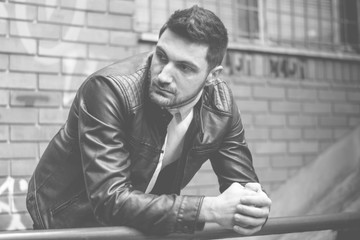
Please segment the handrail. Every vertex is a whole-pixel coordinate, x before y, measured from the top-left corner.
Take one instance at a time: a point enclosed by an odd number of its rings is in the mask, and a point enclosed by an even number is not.
[[[231,230],[224,229],[217,225],[211,225],[203,231],[197,232],[194,234],[171,234],[165,237],[153,236],[146,236],[136,230],[125,227],[110,227],[88,228],[49,230],[36,230],[16,231],[0,232],[0,240],[17,240],[22,239],[26,240],[43,239],[94,239],[113,240],[117,239],[140,240],[145,240],[155,239],[159,240],[164,239],[220,239],[240,237],[240,236]],[[327,230],[338,230],[354,228],[360,226],[360,212],[346,212],[342,213],[321,215],[312,215],[292,217],[283,217],[269,218],[262,230],[252,236],[290,233]]]

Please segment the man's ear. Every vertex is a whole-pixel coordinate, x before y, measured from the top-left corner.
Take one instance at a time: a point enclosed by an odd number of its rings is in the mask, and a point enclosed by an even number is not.
[[[218,78],[221,73],[223,69],[224,68],[220,65],[215,67],[209,72],[209,73],[206,80],[206,85],[209,85]]]

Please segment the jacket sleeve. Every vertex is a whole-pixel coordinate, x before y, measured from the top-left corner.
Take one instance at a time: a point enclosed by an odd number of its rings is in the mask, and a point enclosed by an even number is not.
[[[231,99],[233,101],[232,108],[232,117],[230,121],[231,122],[221,145],[219,149],[210,160],[213,168],[218,178],[220,190],[221,193],[226,190],[232,183],[237,182],[243,185],[249,182],[259,182],[253,166],[251,153],[247,145],[244,134],[244,129],[241,120],[239,111],[235,102]]]
[[[198,225],[203,226],[197,221],[203,198],[199,196],[158,195],[146,194],[133,188],[130,178],[131,170],[131,156],[127,148],[126,135],[126,116],[128,112],[121,89],[113,80],[104,77],[94,76],[84,84],[79,92],[79,136],[81,157],[87,193],[95,215],[100,223],[107,225],[118,225],[131,227],[150,234],[167,234],[173,232],[193,233]]]

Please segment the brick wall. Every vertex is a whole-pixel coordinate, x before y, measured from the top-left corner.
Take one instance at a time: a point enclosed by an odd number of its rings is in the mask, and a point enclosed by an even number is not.
[[[77,89],[87,75],[119,58],[125,58],[139,51],[137,45],[138,39],[137,35],[133,30],[133,16],[136,4],[130,0],[7,0],[0,2],[0,230],[29,228],[32,224],[25,207],[25,196],[27,189],[27,183],[36,165],[38,160],[48,143],[66,119],[70,105]]]
[[[135,1],[130,0],[0,0],[0,230],[30,228],[31,222],[25,208],[25,196],[27,189],[27,183],[41,155],[49,141],[66,119],[69,108],[77,89],[87,75],[117,59],[123,58],[152,48],[153,44],[138,43],[139,36],[134,30]],[[225,62],[225,77],[231,87],[242,114],[249,146],[253,153],[255,166],[261,180],[270,193],[309,162],[360,122],[360,108],[359,67],[357,62],[350,61],[287,57],[275,55],[243,53],[239,51],[230,51]],[[212,171],[210,164],[206,163],[183,193],[218,195],[216,178]]]

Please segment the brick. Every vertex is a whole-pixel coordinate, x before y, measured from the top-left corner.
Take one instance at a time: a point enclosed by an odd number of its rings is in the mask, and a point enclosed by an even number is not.
[[[23,108],[0,108],[0,123],[9,123],[13,124],[20,123],[35,123],[37,120],[37,109]]]
[[[360,91],[355,91],[357,92],[348,92],[347,94],[347,98],[349,101],[360,102]]]
[[[300,167],[303,166],[303,161],[301,156],[273,156],[271,160],[271,164],[273,167],[280,168]]]
[[[44,124],[61,124],[65,123],[66,119],[67,119],[69,110],[67,109],[39,109],[39,123]]]
[[[107,30],[97,29],[86,28],[76,27],[69,27],[63,26],[62,31],[62,38],[63,40],[80,42],[99,43],[107,43],[109,38],[109,33]]]
[[[84,44],[74,43],[60,42],[56,41],[40,40],[39,43],[39,54],[41,55],[50,56],[71,57],[76,57],[85,58],[86,56],[86,45]]]
[[[47,57],[36,57],[15,55],[11,55],[10,58],[10,69],[19,71],[36,72],[58,73],[60,70],[60,59]]]
[[[22,195],[22,196],[15,195],[14,197],[13,195],[13,199],[11,212],[14,213],[22,213],[27,212],[26,203],[26,195]]]
[[[236,84],[231,84],[233,85],[230,85],[231,90],[235,98],[239,99],[244,98],[248,98],[252,96],[252,90],[251,86],[248,86]]]
[[[131,50],[132,49],[121,47],[113,47],[105,46],[93,45],[89,45],[89,57],[92,59],[96,59],[113,60],[117,60],[126,58],[132,55],[133,54]]]
[[[0,177],[6,177],[10,175],[10,161],[8,160],[0,160]]]
[[[11,21],[10,24],[10,34],[13,36],[19,36],[35,38],[41,38],[58,39],[60,35],[60,26],[55,25],[51,24],[36,23],[32,23],[17,21]]]
[[[0,87],[3,88],[27,89],[35,89],[37,86],[37,79],[36,74],[24,73],[12,73],[6,72],[4,73],[0,73]]]
[[[299,127],[312,126],[316,126],[317,124],[317,118],[313,116],[308,116],[300,115],[298,116],[289,116],[288,119],[289,126]]]
[[[98,11],[105,12],[107,9],[107,0],[79,0],[75,1],[71,0],[61,0],[60,2],[60,6],[64,8],[66,8],[76,9],[83,10]]]
[[[0,105],[8,105],[9,101],[9,92],[6,90],[1,90],[0,88]]]
[[[62,64],[62,72],[66,74],[74,74],[87,75],[91,74],[97,70],[110,64],[112,62],[108,61],[109,62],[103,61],[86,60],[74,59],[63,59]]]
[[[271,111],[278,113],[294,113],[301,112],[301,104],[296,102],[292,102],[286,101],[285,102],[281,101],[273,101],[270,103],[270,107]]]
[[[12,142],[19,141],[43,141],[47,142],[52,139],[59,129],[59,126],[49,126],[51,125],[43,126],[26,126],[18,125],[16,126],[11,126],[11,135],[10,137]]]
[[[2,214],[0,214],[0,229],[6,229],[7,225],[5,225],[5,221],[6,221],[3,216],[7,216],[10,217],[11,209],[10,200],[8,194],[2,194],[4,195],[0,195],[0,202],[2,209]],[[9,220],[8,218],[7,220]]]
[[[334,139],[338,139],[342,138],[347,134],[351,132],[351,129],[347,128],[336,128],[338,129],[334,129]]]
[[[330,113],[332,112],[331,105],[330,103],[303,103],[303,111],[306,113],[322,114],[326,113]]]
[[[0,69],[8,69],[9,65],[9,56],[4,54],[0,54]],[[1,78],[0,80],[1,82]]]
[[[132,32],[116,31],[111,31],[110,34],[110,44],[124,46],[136,46],[138,43],[138,36],[137,34]]]
[[[29,4],[43,5],[52,6],[57,6],[57,0],[10,0],[10,2],[26,3]]]
[[[67,91],[69,90],[76,91],[84,81],[86,77],[70,76],[64,76],[44,74],[40,74],[39,77],[39,89],[50,90],[56,90]]]
[[[253,116],[250,114],[245,113],[241,113],[241,120],[244,126],[251,126],[253,123]],[[245,129],[247,129],[246,127]]]
[[[0,218],[0,229],[7,230],[19,230],[32,229],[32,221],[28,213],[22,213],[20,214],[14,214],[8,215],[6,214],[2,215],[1,213]],[[15,222],[20,223],[18,224],[12,224]]]
[[[217,184],[217,178],[213,171],[201,171],[197,173],[188,185],[188,186],[201,185],[203,186]]]
[[[36,159],[19,159],[17,160],[13,160],[11,163],[11,176],[15,177],[26,176],[31,176],[33,173],[37,164],[37,163]]]
[[[11,94],[11,98],[10,102],[12,106],[25,106],[27,107],[32,106],[41,107],[48,106],[46,107],[53,106],[60,106],[62,101],[62,98],[61,93],[57,92],[42,92],[22,91],[12,91]]]
[[[0,35],[7,35],[8,33],[8,22],[6,20],[0,19]]]
[[[346,99],[346,92],[342,91],[328,90],[319,90],[318,94],[319,94],[318,96],[320,100],[333,101],[345,101]]]
[[[261,182],[269,182],[284,181],[288,178],[287,171],[286,169],[268,169],[266,170],[261,170],[257,171],[257,173]]]
[[[282,154],[286,152],[286,143],[284,142],[265,142],[263,143],[256,143],[255,145],[254,152],[257,154],[277,154],[281,153]]]
[[[249,140],[267,140],[269,137],[269,131],[268,129],[254,128],[256,129],[247,128],[249,129],[245,129],[246,137]]]
[[[0,43],[1,41],[0,48],[0,52],[9,53],[17,53],[30,54],[34,54],[36,53],[37,45],[36,41],[32,39],[27,39],[9,38],[0,38]]]
[[[14,194],[18,194],[27,193],[28,188],[28,184],[30,177],[15,177],[14,179],[13,177],[14,183]]]
[[[115,13],[131,15],[134,13],[135,9],[135,3],[134,1],[118,0],[110,0],[109,5],[109,10],[111,13]]]
[[[347,126],[347,120],[348,120],[346,116],[320,116],[319,120],[319,124],[320,126],[331,127],[336,127]]]
[[[333,133],[332,129],[304,129],[304,139],[316,140],[327,139],[332,139],[332,133]]]
[[[316,100],[317,98],[317,94],[316,90],[308,89],[287,89],[287,98],[291,100],[307,100],[305,101],[312,100]]]
[[[289,145],[289,152],[292,153],[300,154],[311,153],[317,153],[319,149],[319,145],[318,142],[314,141],[309,141],[305,142],[290,142]]]
[[[71,106],[74,99],[76,95],[76,92],[71,92],[73,93],[66,92],[68,93],[64,93],[63,104],[64,107],[69,107]]]
[[[262,156],[258,156],[253,158],[253,164],[256,169],[261,168],[266,168],[270,167],[270,161],[269,157]]]
[[[284,99],[285,97],[285,89],[266,86],[265,87],[259,86],[255,86],[253,89],[253,93],[254,97],[264,99]]]
[[[271,129],[271,138],[275,140],[290,140],[301,139],[301,130],[299,129]]]
[[[96,13],[90,13],[89,11],[87,21],[88,26],[90,26],[108,29],[130,30],[132,29],[132,17],[130,16],[124,16],[112,15],[106,14],[108,15]]]
[[[26,158],[35,158],[36,156],[36,147],[37,145],[33,143],[0,143],[0,149],[3,149],[0,153],[0,159],[3,158],[7,159]]]
[[[268,103],[267,101],[255,100],[237,100],[237,105],[241,112],[267,112],[268,110]]]
[[[36,7],[19,4],[15,4],[3,3],[0,2],[0,16],[3,18],[13,19],[30,20],[35,20],[36,16]]]
[[[358,104],[346,103],[335,103],[334,106],[334,111],[335,113],[352,114],[359,114],[360,112],[360,106]]]
[[[48,145],[48,143],[46,143],[40,142],[39,145],[39,156],[42,156]]]
[[[356,117],[352,116],[349,118],[349,125],[352,127],[356,127],[354,126],[360,125],[360,117]]]
[[[280,115],[273,115],[263,114],[259,114],[255,116],[255,124],[258,126],[284,126],[286,123],[286,116]]]
[[[9,131],[8,126],[2,125],[0,125],[0,141],[7,141],[9,137]]]
[[[41,22],[47,22],[63,24],[76,25],[81,25],[81,26],[85,25],[86,13],[82,11],[77,11],[61,9],[44,7],[39,7],[38,10],[38,20]]]

